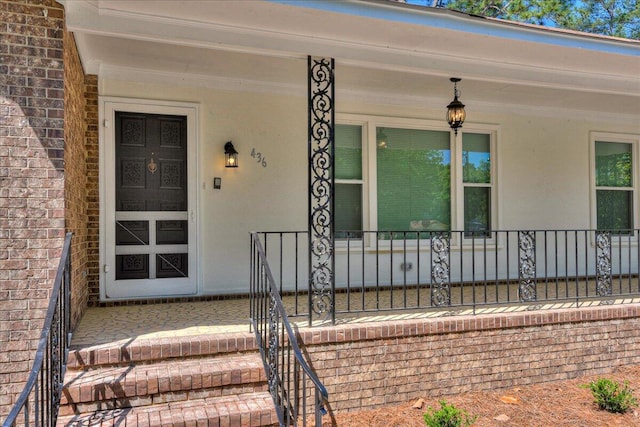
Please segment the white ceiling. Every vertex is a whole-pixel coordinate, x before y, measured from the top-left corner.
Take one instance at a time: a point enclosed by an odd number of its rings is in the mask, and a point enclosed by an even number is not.
[[[623,120],[640,120],[640,42],[592,36],[495,21],[444,10],[410,6],[389,1],[347,0],[339,2],[305,1],[238,1],[66,0],[67,26],[74,33],[86,72],[105,78],[120,78],[191,85],[297,93],[306,94],[306,55],[333,57],[336,64],[336,90],[338,95],[394,104],[441,106],[452,97],[451,76],[461,77],[461,100],[470,108],[499,109],[531,109],[553,114],[567,113],[614,116],[623,114]]]

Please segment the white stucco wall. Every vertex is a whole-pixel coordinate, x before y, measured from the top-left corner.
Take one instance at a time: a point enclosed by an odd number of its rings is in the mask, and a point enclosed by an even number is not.
[[[101,79],[99,92],[103,96],[154,99],[195,102],[200,104],[199,132],[198,179],[201,294],[244,293],[248,290],[249,270],[249,231],[274,231],[307,230],[307,109],[306,84],[300,84],[300,94],[280,94],[135,83]],[[543,109],[522,114],[483,112],[471,107],[468,111],[467,122],[499,125],[497,148],[499,199],[499,229],[539,229],[590,228],[590,131],[640,134],[640,124],[636,121],[611,123],[582,118],[578,112],[568,112],[566,116],[554,116]],[[340,100],[338,91],[337,113],[367,114],[444,120],[444,108],[432,109],[378,105],[361,101]],[[223,163],[223,144],[231,139],[239,153],[239,168],[225,169]],[[251,157],[252,150],[262,153],[268,164],[264,167]],[[222,189],[213,190],[213,177],[222,177]],[[301,75],[303,79],[306,72],[301,62]]]

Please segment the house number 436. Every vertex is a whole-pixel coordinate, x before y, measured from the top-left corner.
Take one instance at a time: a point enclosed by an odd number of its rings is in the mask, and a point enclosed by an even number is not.
[[[254,147],[251,152],[251,157],[255,159],[257,163],[266,168],[267,166],[266,158],[263,156],[261,152],[257,152]]]

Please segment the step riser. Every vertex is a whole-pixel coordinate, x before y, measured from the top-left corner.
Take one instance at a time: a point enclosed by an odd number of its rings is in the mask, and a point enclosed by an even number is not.
[[[107,368],[67,373],[61,404],[72,403],[78,404],[87,402],[129,398],[172,392],[186,392],[194,390],[222,389],[245,384],[251,385],[266,383],[266,375],[259,359],[256,354],[255,357],[239,356],[227,359],[230,361],[219,360],[190,363],[189,361],[167,362],[155,365],[133,366],[126,368]]]
[[[221,335],[201,337],[202,336],[180,337],[176,339],[164,338],[154,340],[146,339],[135,340],[129,343],[125,342],[119,346],[107,345],[78,349],[72,349],[69,353],[67,364],[67,368],[72,370],[92,368],[100,366],[121,366],[133,363],[150,363],[162,360],[192,358],[231,354],[242,352],[254,352],[258,350],[254,334],[235,334],[229,336]]]
[[[132,408],[174,402],[228,396],[239,395],[248,393],[267,392],[268,388],[267,384],[262,383],[260,384],[245,384],[213,389],[202,389],[186,391],[172,392],[164,392],[160,394],[147,395],[124,398],[102,399],[91,402],[81,403],[67,403],[60,406],[59,412],[59,416],[65,416],[107,410]]]

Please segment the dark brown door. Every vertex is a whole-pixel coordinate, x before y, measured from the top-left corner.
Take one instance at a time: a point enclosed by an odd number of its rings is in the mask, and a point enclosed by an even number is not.
[[[188,264],[188,229],[187,118],[183,116],[115,112],[115,281],[184,278],[189,277]]]

